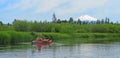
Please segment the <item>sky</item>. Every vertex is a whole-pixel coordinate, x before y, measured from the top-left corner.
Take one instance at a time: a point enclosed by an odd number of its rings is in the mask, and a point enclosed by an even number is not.
[[[53,13],[55,13],[57,18],[58,18],[62,20],[69,19],[70,17],[74,17],[72,18],[75,19],[83,15],[88,15],[94,17],[98,19],[103,19],[107,17],[111,19],[109,20],[114,22],[119,21],[120,23],[120,0],[0,0],[0,21],[2,21],[4,23],[12,23],[14,20],[15,19],[31,21],[52,21],[52,17]]]

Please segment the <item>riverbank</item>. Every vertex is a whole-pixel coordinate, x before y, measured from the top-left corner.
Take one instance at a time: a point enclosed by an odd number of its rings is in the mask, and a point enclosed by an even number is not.
[[[67,44],[71,44],[84,43],[101,43],[106,42],[104,43],[111,42],[120,42],[120,33],[47,33],[41,32],[43,33],[35,32],[35,34],[33,34],[30,32],[23,32],[9,31],[1,31],[0,34],[0,45],[9,45],[18,43],[23,42],[30,42],[36,38],[37,36],[35,35],[40,34],[42,34],[42,38],[46,38],[47,37],[51,39],[51,41],[52,39],[54,43],[55,42]]]
[[[64,33],[41,33],[44,35],[50,36],[48,37],[51,38],[54,42],[68,44],[73,44],[86,43],[105,43],[116,42],[120,42],[120,33],[74,33],[70,34]]]

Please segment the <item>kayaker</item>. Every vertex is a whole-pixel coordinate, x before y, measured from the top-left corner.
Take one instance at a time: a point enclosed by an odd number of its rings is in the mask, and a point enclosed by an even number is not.
[[[36,39],[36,40],[41,41],[43,40],[41,37],[40,33],[37,38]]]
[[[47,36],[45,40],[45,41],[52,42],[52,40],[50,40]]]

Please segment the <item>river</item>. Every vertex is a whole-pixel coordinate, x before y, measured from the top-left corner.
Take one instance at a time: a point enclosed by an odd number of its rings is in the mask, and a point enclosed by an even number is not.
[[[93,43],[95,44],[84,44],[68,45],[55,45],[48,47],[50,46],[44,46],[40,48],[42,49],[35,48],[33,47],[29,44],[9,46],[5,47],[7,46],[0,46],[0,58],[120,58],[120,43],[103,44],[97,44]]]

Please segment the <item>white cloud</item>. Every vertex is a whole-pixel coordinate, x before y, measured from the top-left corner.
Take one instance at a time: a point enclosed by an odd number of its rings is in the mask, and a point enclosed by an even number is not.
[[[81,12],[89,9],[99,7],[104,5],[108,0],[20,0],[20,2],[12,5],[8,8],[11,9],[15,9],[26,10],[33,9],[35,13],[39,13],[51,11],[54,11],[58,14],[69,14]]]
[[[109,0],[72,0],[69,4],[70,7],[68,8],[60,9],[62,8],[57,9],[56,13],[57,12],[60,14],[71,14],[85,11],[86,10],[93,8],[97,8],[98,6],[98,8],[105,5],[105,3]]]
[[[61,6],[59,5],[65,2],[64,0],[45,0],[41,1],[41,4],[40,5],[38,4],[39,5],[36,11],[37,13],[42,12],[46,12],[51,10],[55,10],[58,6]]]
[[[20,2],[12,5],[10,5],[8,9],[19,9],[23,10],[34,9],[36,11],[33,11],[37,13],[46,12],[52,10],[59,6],[61,4],[67,1],[68,0],[64,1],[66,0],[20,0]]]

